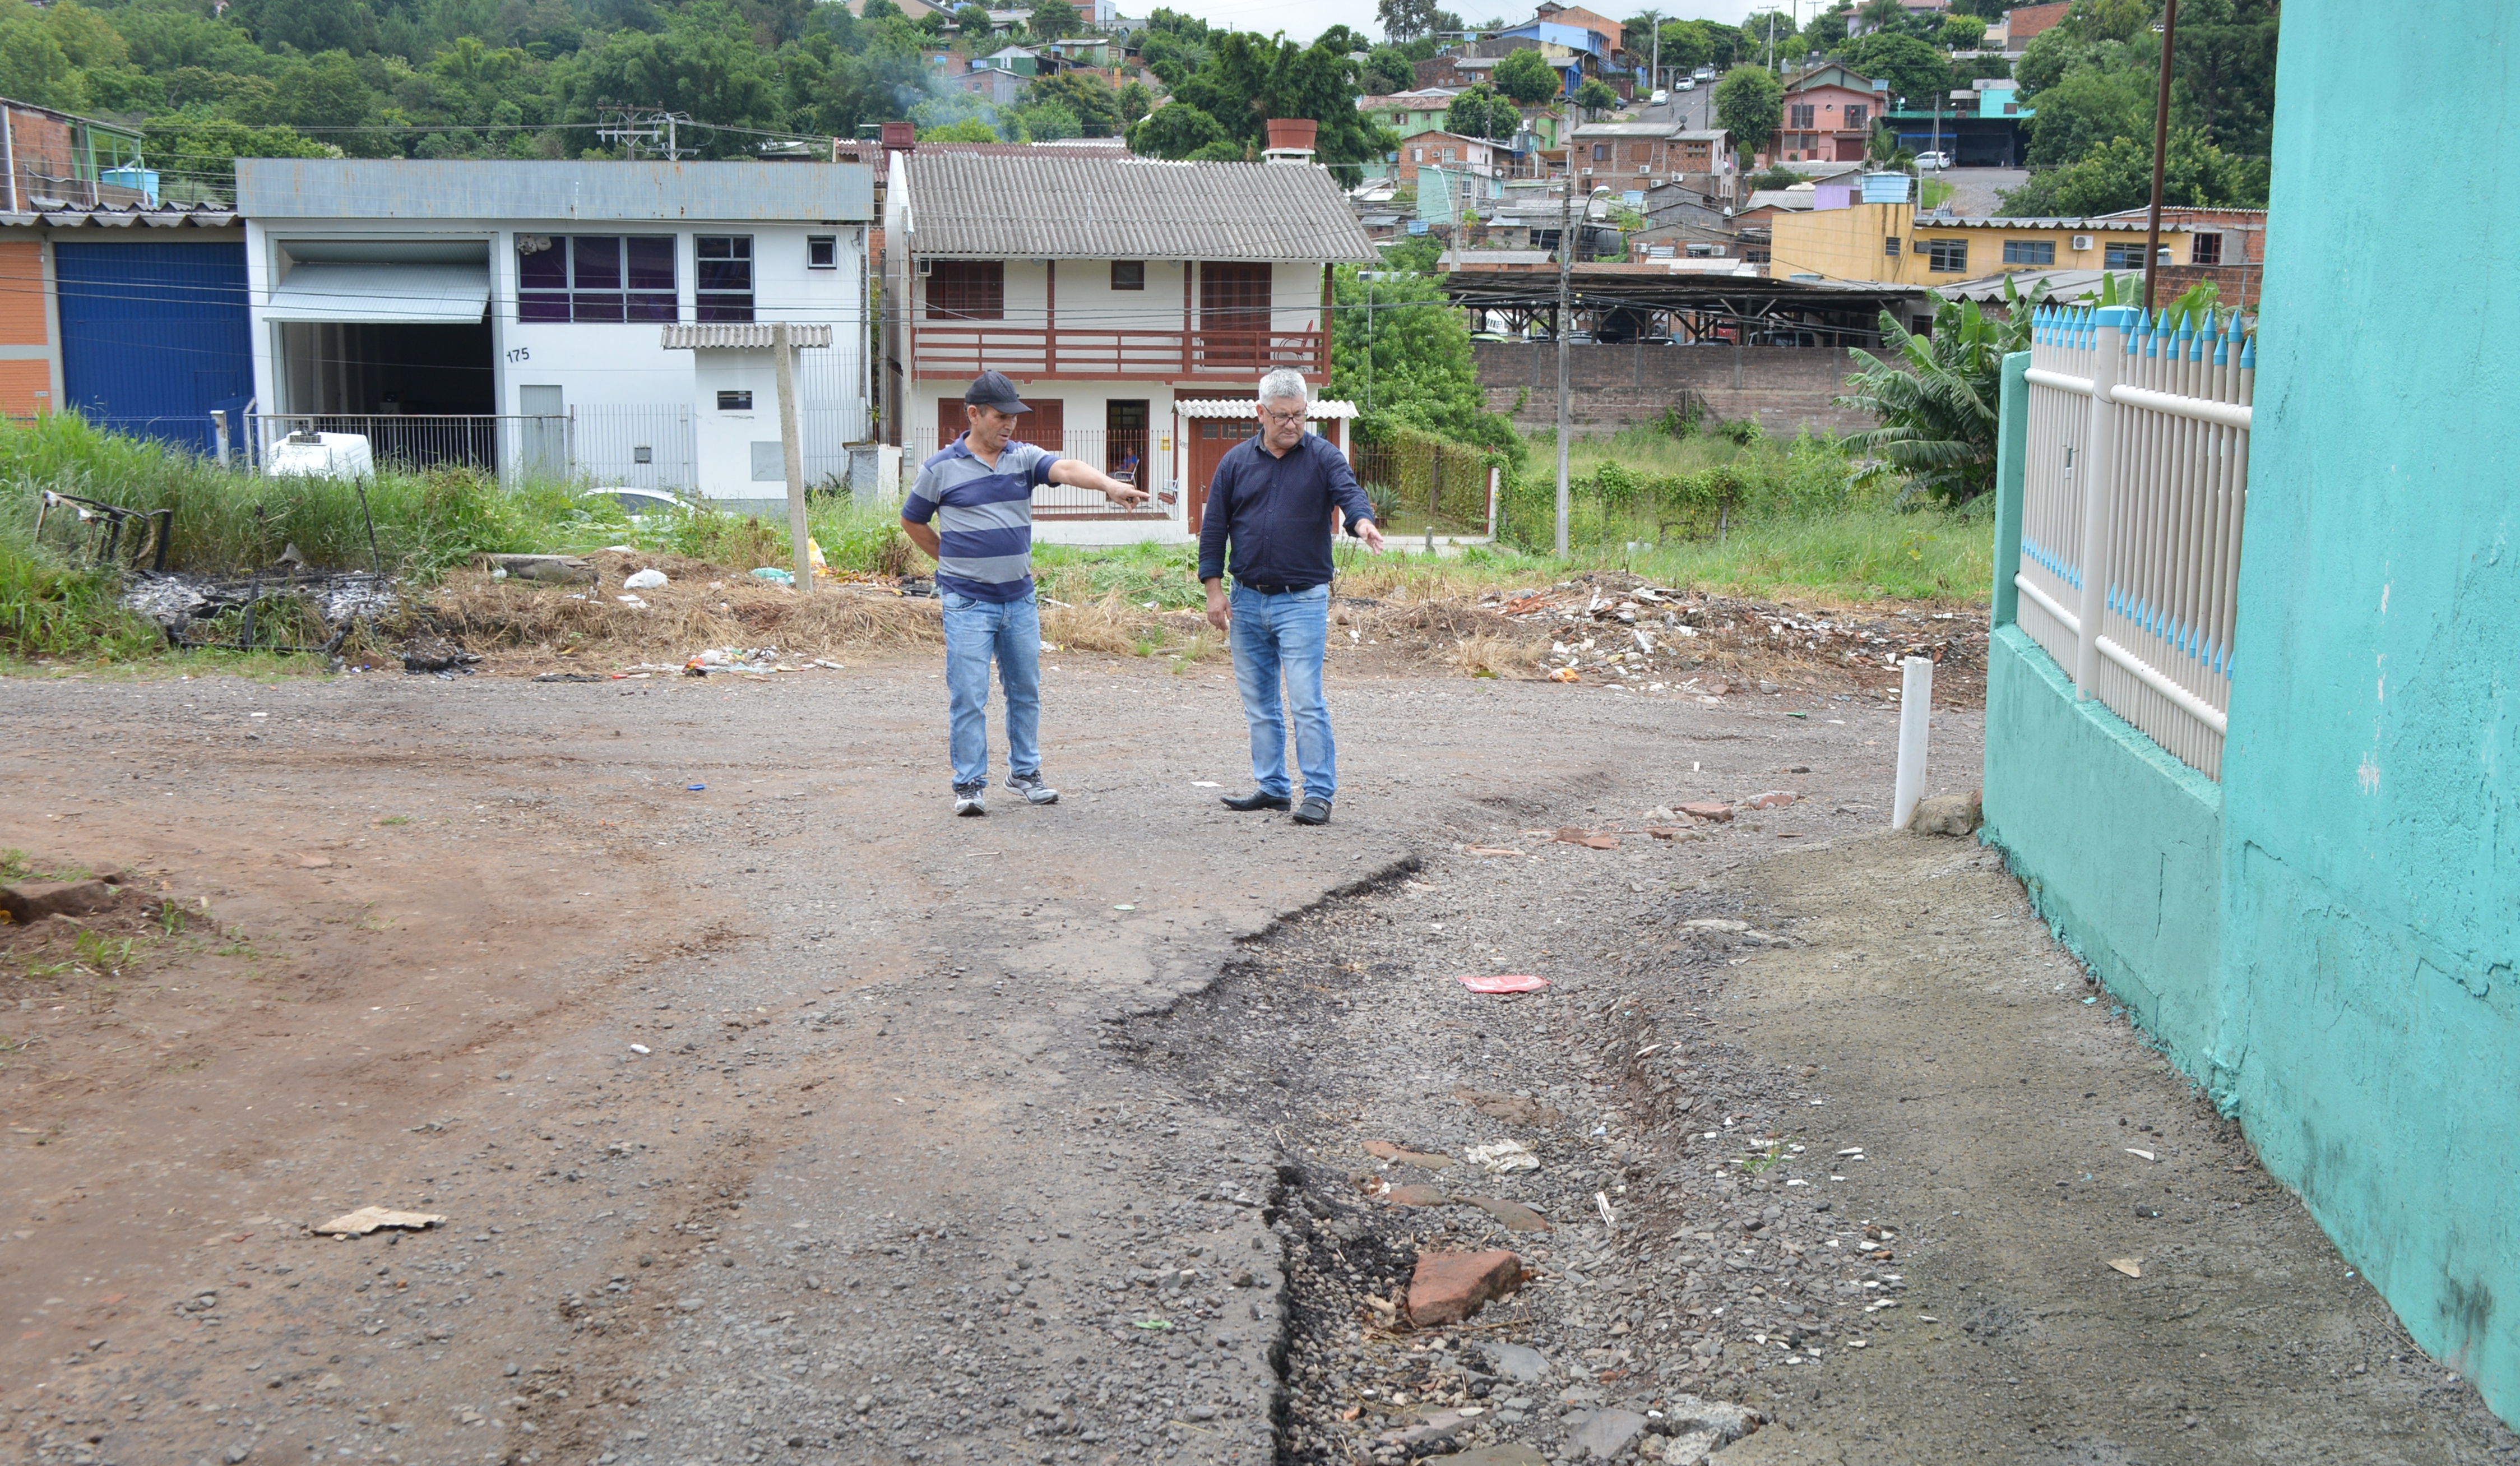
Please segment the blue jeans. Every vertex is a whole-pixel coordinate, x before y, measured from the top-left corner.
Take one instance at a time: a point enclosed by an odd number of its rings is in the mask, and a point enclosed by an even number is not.
[[[1291,594],[1269,594],[1238,584],[1231,595],[1231,642],[1239,693],[1249,724],[1254,777],[1260,792],[1279,797],[1291,796],[1285,761],[1288,713],[1293,721],[1296,753],[1305,797],[1330,802],[1336,793],[1335,748],[1322,685],[1328,627],[1328,589],[1326,585]],[[1282,674],[1283,708],[1279,685]]]
[[[996,662],[1007,704],[1006,725],[1012,775],[1039,773],[1039,677],[1041,639],[1037,606],[1031,595],[1002,604],[949,592],[942,596],[950,715],[950,752],[955,787],[985,787],[989,763],[986,711],[992,659]]]

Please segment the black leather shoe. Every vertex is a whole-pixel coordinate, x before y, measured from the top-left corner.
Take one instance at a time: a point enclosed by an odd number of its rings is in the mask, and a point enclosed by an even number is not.
[[[1314,826],[1327,824],[1330,818],[1331,806],[1328,801],[1308,797],[1294,812],[1292,818],[1295,823]]]
[[[1226,807],[1238,811],[1248,811],[1265,809],[1284,811],[1292,807],[1289,799],[1282,795],[1271,795],[1264,792],[1255,792],[1249,795],[1234,797],[1221,797],[1221,802]]]

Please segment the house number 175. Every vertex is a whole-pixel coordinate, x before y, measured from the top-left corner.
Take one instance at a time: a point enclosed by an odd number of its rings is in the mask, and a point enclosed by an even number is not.
[[[511,363],[522,362],[529,359],[529,348],[518,347],[507,350],[505,356],[507,361]]]

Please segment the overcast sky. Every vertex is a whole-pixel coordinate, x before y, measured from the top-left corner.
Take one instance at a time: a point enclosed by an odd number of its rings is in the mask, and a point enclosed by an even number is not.
[[[1168,8],[1203,19],[1212,24],[1265,32],[1283,31],[1293,38],[1308,41],[1334,23],[1347,23],[1378,38],[1374,5],[1368,0],[1166,0]],[[1669,19],[1708,19],[1738,24],[1753,8],[1750,0],[1665,0],[1657,5],[1632,0],[1625,4],[1588,7],[1618,20],[1647,8],[1657,9]],[[1501,18],[1512,23],[1530,19],[1533,0],[1456,0],[1443,5],[1473,24]],[[1137,7],[1124,5],[1122,14],[1143,14]]]

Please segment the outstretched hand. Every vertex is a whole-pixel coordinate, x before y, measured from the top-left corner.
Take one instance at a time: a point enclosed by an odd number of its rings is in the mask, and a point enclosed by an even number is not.
[[[1362,519],[1357,522],[1356,528],[1357,536],[1363,539],[1370,553],[1380,554],[1384,546],[1383,536],[1377,522],[1372,519]]]

